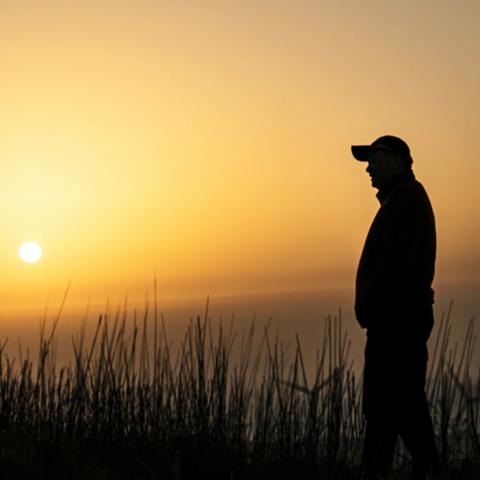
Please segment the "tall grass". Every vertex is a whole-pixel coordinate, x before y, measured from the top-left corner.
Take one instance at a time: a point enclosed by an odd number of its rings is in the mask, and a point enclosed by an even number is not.
[[[220,323],[215,327],[208,317],[208,298],[204,315],[190,321],[179,348],[174,352],[169,341],[163,316],[157,314],[156,302],[152,316],[147,302],[142,316],[135,311],[129,319],[126,308],[112,316],[108,311],[99,317],[88,342],[86,318],[77,335],[71,337],[73,361],[58,368],[55,359],[55,334],[61,310],[47,333],[46,320],[40,330],[39,354],[36,362],[22,353],[17,362],[5,353],[5,341],[0,344],[0,458],[5,472],[16,478],[35,473],[35,478],[136,478],[196,478],[203,474],[218,478],[355,478],[360,461],[364,424],[361,408],[361,384],[349,362],[350,342],[343,328],[341,314],[326,319],[322,345],[318,350],[313,380],[307,373],[298,336],[288,345],[271,336],[269,323],[258,335],[255,321],[240,334]],[[479,427],[480,369],[472,364],[475,340],[473,319],[469,324],[462,347],[450,347],[450,309],[441,319],[431,362],[427,387],[444,471],[472,479],[480,472],[480,442]],[[400,447],[395,468],[402,470],[408,458]],[[232,350],[239,347],[238,361],[232,362]]]

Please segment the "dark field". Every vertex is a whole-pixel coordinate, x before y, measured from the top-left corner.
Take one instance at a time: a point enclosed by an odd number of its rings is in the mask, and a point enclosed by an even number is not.
[[[50,327],[44,322],[41,328],[38,358],[22,353],[15,360],[5,352],[5,340],[0,346],[0,446],[1,478],[90,479],[168,479],[205,478],[232,479],[291,478],[358,479],[364,425],[361,410],[362,383],[349,358],[350,342],[342,326],[341,314],[327,319],[313,374],[306,369],[299,336],[285,343],[266,326],[258,328],[253,321],[249,328],[236,332],[231,322],[211,322],[207,302],[205,313],[190,321],[180,346],[174,351],[166,331],[164,320],[156,308],[128,317],[126,310],[100,316],[92,332],[87,332],[85,321],[79,333],[71,338],[74,361],[61,367],[55,366],[56,332],[61,312]],[[449,310],[440,320],[431,351],[427,389],[431,405],[444,478],[480,479],[480,366],[473,363],[475,339],[473,319],[467,327],[463,344],[450,346],[451,316]],[[408,455],[399,441],[392,478],[407,478],[409,467]]]

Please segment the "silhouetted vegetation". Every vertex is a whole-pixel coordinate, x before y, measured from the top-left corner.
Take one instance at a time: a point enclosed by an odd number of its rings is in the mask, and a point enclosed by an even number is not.
[[[205,314],[190,322],[179,348],[174,353],[167,337],[164,319],[146,308],[141,318],[128,319],[126,309],[112,317],[101,315],[88,342],[85,321],[78,336],[72,337],[73,363],[58,368],[55,363],[55,331],[60,317],[59,313],[47,336],[45,320],[41,328],[38,360],[23,357],[15,361],[5,353],[5,340],[0,346],[0,455],[2,478],[177,479],[208,477],[222,479],[304,478],[347,479],[358,478],[364,423],[361,410],[361,385],[348,360],[350,342],[342,327],[341,315],[326,320],[323,341],[318,351],[314,379],[308,378],[298,335],[290,346],[270,337],[269,325],[262,327],[260,343],[255,347],[256,327],[254,321],[246,332],[234,332],[232,323],[226,331],[221,321],[214,330],[208,315],[208,300]],[[480,369],[471,370],[475,340],[472,320],[468,327],[462,348],[450,347],[450,310],[439,322],[427,386],[445,478],[477,478],[480,474]],[[394,471],[400,476],[408,469],[408,459],[399,443]],[[232,363],[233,344],[240,348],[239,361]]]

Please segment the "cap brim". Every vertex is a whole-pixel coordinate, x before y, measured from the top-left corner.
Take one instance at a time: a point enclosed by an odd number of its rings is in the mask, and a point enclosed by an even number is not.
[[[371,146],[367,145],[363,145],[361,146],[351,146],[351,150],[354,157],[356,159],[360,161],[368,161],[369,151],[370,153]]]

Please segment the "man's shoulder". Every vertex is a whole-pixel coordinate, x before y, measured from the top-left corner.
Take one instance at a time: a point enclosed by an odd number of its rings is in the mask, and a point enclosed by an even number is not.
[[[411,179],[398,185],[391,193],[391,200],[417,201],[428,201],[428,195],[423,185],[416,179]]]
[[[388,206],[389,216],[398,220],[403,219],[411,219],[416,218],[420,221],[433,218],[434,215],[432,206],[428,195],[425,189],[421,183],[415,179],[413,179],[399,185],[391,194],[388,200]]]

